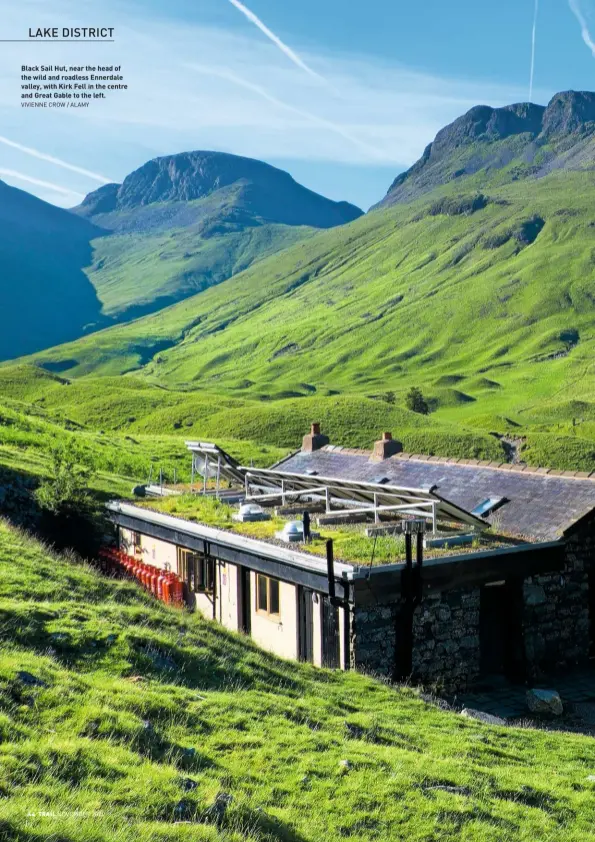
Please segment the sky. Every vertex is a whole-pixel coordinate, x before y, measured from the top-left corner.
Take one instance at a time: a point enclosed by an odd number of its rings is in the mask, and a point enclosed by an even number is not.
[[[415,161],[439,129],[477,103],[498,106],[530,99],[545,104],[557,90],[595,90],[595,0],[430,0],[415,3],[393,0],[227,0],[18,0],[0,0],[0,179],[59,206],[73,207],[89,192],[111,181],[118,181],[153,157],[195,149],[213,149],[257,158],[289,171],[299,182],[336,200],[348,200],[365,209],[380,200],[397,174]],[[20,107],[20,77],[22,64],[120,65],[129,89],[83,109],[33,109]],[[47,26],[114,26],[114,43],[9,43],[9,39],[27,38],[29,29]]]

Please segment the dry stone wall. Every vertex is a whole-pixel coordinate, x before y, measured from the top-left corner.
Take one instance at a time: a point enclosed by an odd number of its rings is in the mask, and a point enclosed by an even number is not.
[[[479,678],[480,664],[480,645],[479,628],[480,592],[478,588],[447,591],[426,596],[414,613],[413,638],[413,680],[426,685],[435,684],[449,693],[467,689]]]

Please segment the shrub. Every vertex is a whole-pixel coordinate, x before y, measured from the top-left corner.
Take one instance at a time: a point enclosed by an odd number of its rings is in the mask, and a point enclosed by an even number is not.
[[[418,387],[411,387],[406,396],[405,401],[408,409],[414,412],[425,415],[429,414],[429,406],[422,393]]]

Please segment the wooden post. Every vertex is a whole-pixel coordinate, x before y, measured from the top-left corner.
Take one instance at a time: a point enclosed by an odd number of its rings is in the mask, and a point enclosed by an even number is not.
[[[333,539],[327,539],[326,544],[327,571],[328,581],[329,597],[332,605],[336,595],[335,588],[334,562]]]
[[[193,489],[195,470],[195,454],[193,451],[192,454],[191,477],[190,489],[191,494],[192,493]]]
[[[221,455],[219,452],[218,457],[217,467],[216,490],[216,496],[218,500],[219,498],[220,481],[221,459]]]
[[[208,454],[205,454],[204,472],[203,489],[203,494],[207,495],[206,494],[207,488],[207,481],[208,471],[209,465]]]

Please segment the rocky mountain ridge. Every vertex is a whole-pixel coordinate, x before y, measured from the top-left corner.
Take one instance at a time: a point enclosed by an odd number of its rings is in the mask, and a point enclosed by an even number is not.
[[[128,226],[132,217],[149,228],[161,227],[165,220],[170,227],[174,213],[174,223],[185,227],[208,214],[246,224],[256,221],[290,225],[306,225],[318,228],[328,228],[351,221],[362,215],[362,210],[347,202],[335,202],[300,185],[286,172],[261,161],[231,154],[211,151],[192,151],[157,158],[149,161],[127,176],[121,184],[108,184],[91,193],[73,210],[77,215],[100,221],[106,228],[117,229]],[[208,204],[188,209],[187,204],[201,201]]]
[[[434,141],[427,146],[421,157],[411,168],[397,176],[384,199],[375,207],[381,207],[412,200],[446,183],[485,171],[486,181],[500,171],[501,181],[507,178],[511,181],[526,177],[541,177],[557,169],[595,168],[595,93],[569,91],[556,94],[546,107],[529,103],[519,103],[500,108],[478,105],[439,131]]]

